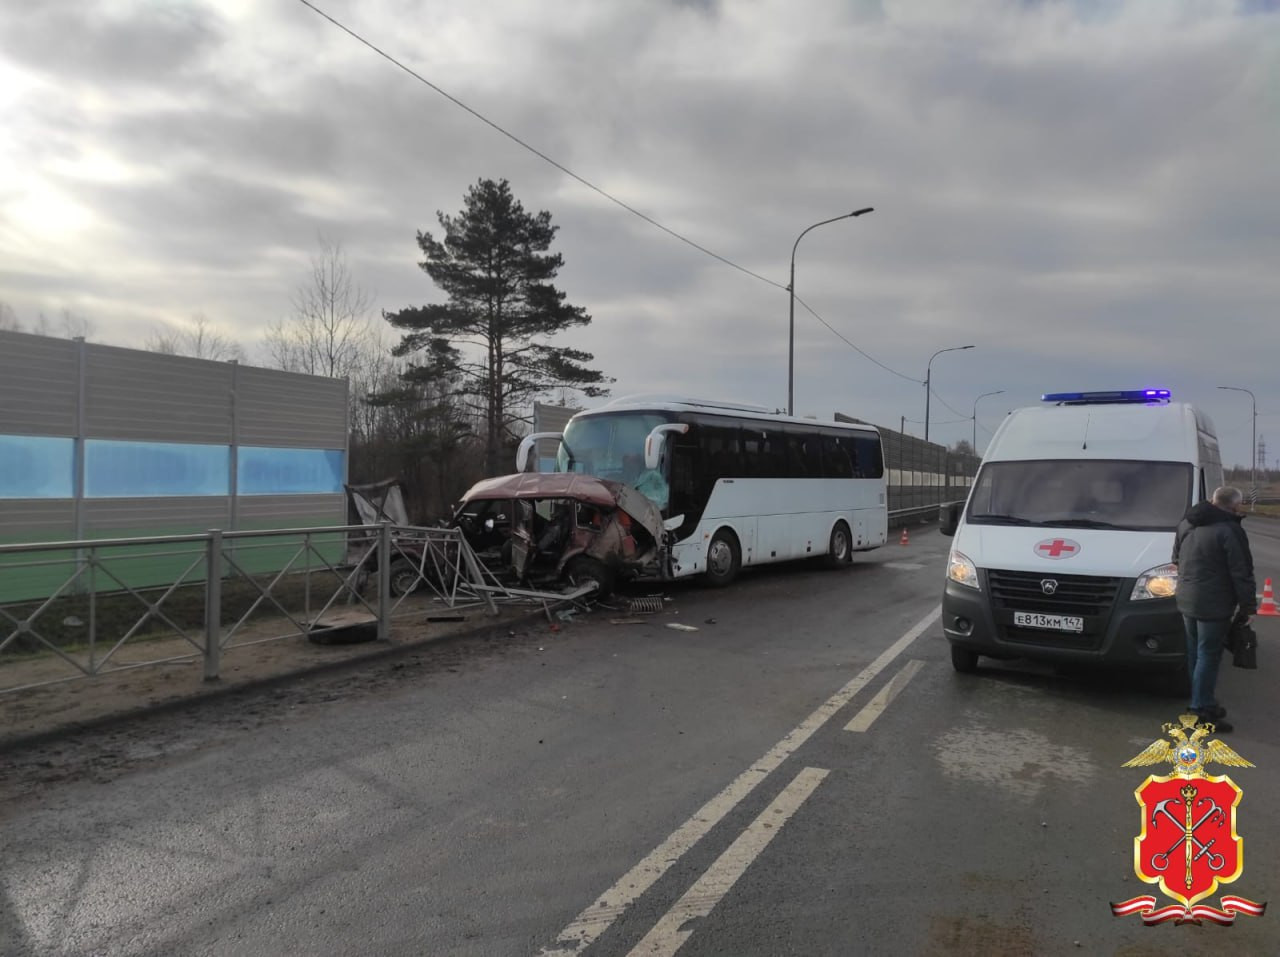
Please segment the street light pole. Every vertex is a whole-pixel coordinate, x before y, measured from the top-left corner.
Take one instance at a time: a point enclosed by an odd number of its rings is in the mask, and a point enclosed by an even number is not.
[[[801,232],[793,245],[790,268],[790,279],[787,289],[789,293],[789,342],[788,365],[788,392],[787,411],[788,415],[794,415],[794,351],[795,257],[798,244],[806,233],[819,226],[872,212],[875,208],[864,208],[813,224]]]
[[[931,364],[934,358],[945,352],[954,351],[960,351],[974,348],[973,344],[960,347],[955,347],[939,350],[931,356],[927,365],[927,371],[925,383],[926,393],[926,407],[924,428],[924,440],[928,443],[929,437],[930,403],[931,385]]]
[[[977,455],[976,436],[976,411],[978,402],[981,398],[993,395],[1003,394],[1005,390],[996,390],[998,391],[989,392],[981,394],[975,399],[973,409],[973,439],[972,446],[975,456]]]
[[[1252,406],[1252,434],[1251,457],[1251,510],[1256,509],[1256,502],[1252,496],[1257,487],[1256,476],[1257,446],[1257,421],[1256,398],[1251,390],[1238,387],[1219,386],[1219,389],[1244,392],[1250,395]]]

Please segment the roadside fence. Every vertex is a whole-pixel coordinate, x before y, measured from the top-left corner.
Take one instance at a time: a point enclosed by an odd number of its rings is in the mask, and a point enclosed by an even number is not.
[[[408,527],[386,524],[258,531],[210,531],[205,534],[0,545],[0,694],[143,667],[202,659],[205,680],[218,679],[224,657],[246,647],[303,635],[323,643],[343,629],[374,630],[377,641],[389,641],[392,621],[421,615],[434,603],[455,610],[479,606],[496,615],[498,602],[513,597],[483,568],[457,529]]]

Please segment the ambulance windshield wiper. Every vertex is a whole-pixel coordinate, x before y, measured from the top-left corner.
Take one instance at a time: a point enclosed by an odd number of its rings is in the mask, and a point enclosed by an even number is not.
[[[976,523],[1027,526],[1043,524],[1022,517],[1005,514],[976,514],[971,516],[971,521]]]
[[[1122,527],[1109,522],[1091,519],[1079,518],[1072,519],[1054,519],[1039,523],[1046,526],[1057,527],[1114,529]]]

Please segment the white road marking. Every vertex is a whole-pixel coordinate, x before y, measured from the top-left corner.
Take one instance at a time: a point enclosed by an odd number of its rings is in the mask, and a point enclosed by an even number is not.
[[[846,726],[844,730],[854,732],[865,732],[902,690],[924,663],[920,660],[911,660],[892,678],[870,702],[862,708]]]
[[[788,786],[748,827],[671,909],[631,951],[629,957],[672,957],[694,931],[691,921],[709,914],[798,809],[830,772],[824,769],[804,768]]]
[[[924,564],[909,562],[898,562],[895,561],[883,563],[883,567],[898,570],[920,570],[926,567]]]
[[[760,759],[715,796],[569,924],[557,937],[555,946],[540,950],[541,957],[573,957],[604,933],[621,914],[647,891],[691,847],[715,826],[772,771],[779,766],[940,617],[940,604],[877,657],[873,662],[831,697]]]

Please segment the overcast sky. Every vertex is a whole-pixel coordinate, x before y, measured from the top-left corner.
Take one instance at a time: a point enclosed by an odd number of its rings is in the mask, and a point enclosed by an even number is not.
[[[414,79],[295,0],[44,0],[0,6],[0,294],[24,322],[70,309],[94,323],[93,341],[139,346],[158,323],[202,313],[251,352],[268,323],[287,314],[321,234],[343,245],[355,276],[389,311],[440,299],[418,264],[417,229],[438,232],[436,212],[458,213],[467,188],[481,178],[506,179],[527,210],[550,210],[565,263],[557,284],[595,320],[570,343],[591,351],[619,394],[665,391],[786,406],[788,275],[792,246],[805,226],[865,206],[876,212],[808,232],[796,253],[796,292],[838,332],[893,372],[865,358],[796,306],[796,412],[828,418],[837,410],[922,435],[926,365],[936,349],[973,344],[934,363],[933,440],[970,438],[974,403],[978,403],[979,448],[1004,412],[1054,390],[1167,386],[1214,417],[1228,461],[1249,461],[1250,398],[1216,386],[1252,388],[1270,463],[1280,458],[1280,10],[1278,0],[962,0],[660,2],[656,0],[315,0],[316,5],[459,100],[606,192],[769,283],[700,253],[592,191]]]

